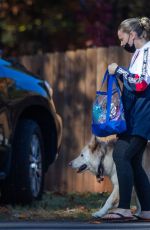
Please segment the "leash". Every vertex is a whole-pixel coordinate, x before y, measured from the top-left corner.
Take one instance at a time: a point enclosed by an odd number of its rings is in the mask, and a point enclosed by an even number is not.
[[[98,168],[98,171],[96,177],[98,182],[101,183],[103,180],[104,182],[104,167],[103,162],[104,164],[104,159],[105,155],[104,154],[101,158]]]

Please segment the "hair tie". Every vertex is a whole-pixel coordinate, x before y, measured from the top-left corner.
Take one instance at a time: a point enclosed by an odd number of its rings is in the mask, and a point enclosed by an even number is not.
[[[141,19],[139,19],[139,24],[142,29],[144,29],[144,26]]]

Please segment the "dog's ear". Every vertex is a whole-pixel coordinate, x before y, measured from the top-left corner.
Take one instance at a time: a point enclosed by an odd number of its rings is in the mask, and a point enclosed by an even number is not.
[[[100,151],[100,149],[103,154],[105,154],[106,150],[106,144],[103,140],[102,142],[100,138],[93,135],[89,144],[89,148],[90,148],[92,153],[94,153],[95,150]]]
[[[96,136],[92,135],[92,137],[89,144],[89,148],[91,149],[91,152],[94,152],[97,148],[99,144],[99,143]]]
[[[106,147],[107,145],[105,141],[102,141],[98,136],[97,140],[99,144],[99,149],[104,156],[106,152]]]
[[[91,144],[95,143],[96,139],[96,136],[94,135],[93,134],[90,140],[89,144]]]

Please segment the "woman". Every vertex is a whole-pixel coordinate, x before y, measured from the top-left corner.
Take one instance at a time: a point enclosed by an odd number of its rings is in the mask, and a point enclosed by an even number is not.
[[[121,43],[121,46],[128,52],[134,53],[128,70],[119,66],[115,63],[113,63],[108,66],[108,70],[110,74],[115,74],[117,78],[121,79],[123,82],[123,101],[125,113],[125,117],[127,122],[127,131],[119,136],[113,153],[113,158],[115,162],[116,166],[119,184],[120,201],[117,209],[104,216],[103,219],[112,220],[129,219],[133,218],[130,208],[131,195],[133,186],[133,182],[141,205],[141,214],[137,217],[143,220],[150,221],[150,183],[146,174],[142,166],[142,156],[148,140],[150,140],[150,20],[145,17],[141,18],[131,18],[124,21],[120,24],[118,31],[118,37]]]

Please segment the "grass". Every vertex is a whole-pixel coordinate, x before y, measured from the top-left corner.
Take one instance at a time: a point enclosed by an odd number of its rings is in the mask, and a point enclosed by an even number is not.
[[[40,201],[33,202],[32,205],[24,206],[11,206],[9,205],[0,207],[0,220],[7,220],[11,221],[24,220],[66,220],[83,221],[87,221],[91,219],[91,213],[99,209],[104,203],[108,195],[109,194],[89,193],[71,193],[67,194],[57,193],[51,193],[49,192],[44,194],[43,199]]]

